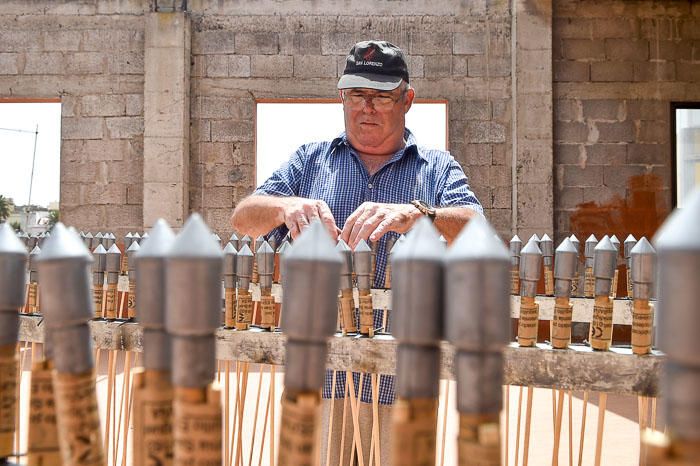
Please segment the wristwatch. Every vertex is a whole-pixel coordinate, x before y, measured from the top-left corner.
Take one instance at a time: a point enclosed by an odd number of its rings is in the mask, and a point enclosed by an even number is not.
[[[434,222],[436,215],[436,209],[424,201],[420,200],[412,200],[410,203],[420,211],[424,215],[428,217],[432,221],[430,222]]]

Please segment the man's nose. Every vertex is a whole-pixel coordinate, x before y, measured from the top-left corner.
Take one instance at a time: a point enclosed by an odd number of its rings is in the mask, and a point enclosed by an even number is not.
[[[364,103],[362,109],[363,112],[373,113],[377,111],[376,110],[372,101],[373,97],[368,96],[364,98]]]

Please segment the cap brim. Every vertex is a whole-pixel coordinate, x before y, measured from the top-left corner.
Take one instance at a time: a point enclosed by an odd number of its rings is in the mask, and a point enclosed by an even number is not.
[[[388,91],[396,89],[402,82],[402,77],[363,73],[357,74],[346,74],[341,77],[337,86],[338,89],[358,88],[367,88],[384,91]]]

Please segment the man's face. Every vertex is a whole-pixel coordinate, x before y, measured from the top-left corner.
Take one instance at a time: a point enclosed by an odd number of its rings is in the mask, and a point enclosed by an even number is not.
[[[406,84],[403,84],[393,91],[380,91],[365,88],[347,89],[340,91],[343,104],[346,133],[350,143],[356,149],[364,153],[374,155],[386,155],[394,152],[401,147],[405,125],[405,114],[410,109],[415,94],[412,89],[407,89]]]

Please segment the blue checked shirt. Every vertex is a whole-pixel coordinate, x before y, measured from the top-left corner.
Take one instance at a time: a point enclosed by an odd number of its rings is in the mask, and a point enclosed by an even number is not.
[[[292,196],[323,200],[329,207],[338,226],[342,229],[347,218],[364,202],[407,204],[417,198],[437,207],[454,206],[463,206],[483,213],[482,207],[470,188],[462,168],[448,152],[418,146],[412,133],[406,128],[404,136],[406,146],[394,154],[382,168],[370,176],[355,150],[350,145],[344,132],[332,141],[310,143],[302,146],[256,190],[254,194],[280,196]],[[384,287],[387,255],[386,241],[391,232],[379,240],[376,259],[375,287]],[[389,375],[379,375],[379,404],[392,404],[395,398],[394,377]],[[353,373],[356,394],[360,392],[361,385],[362,402],[372,402],[372,387],[369,374],[362,375]],[[343,398],[345,394],[345,372],[336,372],[336,398]],[[323,393],[324,398],[330,398],[334,374],[328,370]],[[384,311],[375,308],[374,325],[378,330],[384,327]],[[287,228],[283,225],[269,233],[280,242],[287,232]],[[388,318],[385,331],[390,331],[390,323]]]

